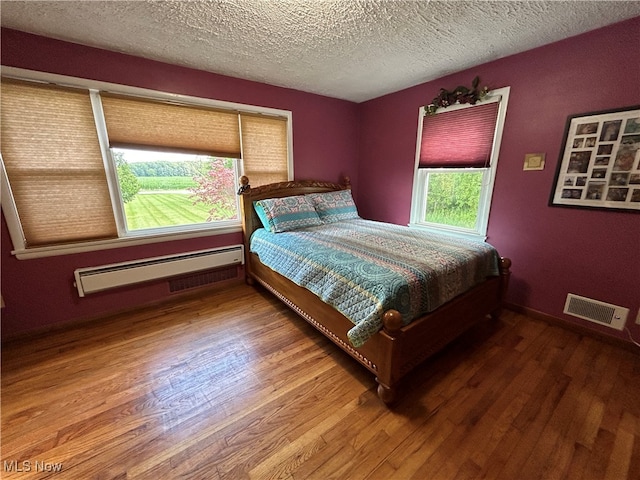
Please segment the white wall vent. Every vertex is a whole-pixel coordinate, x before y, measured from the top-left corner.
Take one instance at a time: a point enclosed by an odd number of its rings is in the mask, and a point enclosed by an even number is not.
[[[216,283],[239,278],[237,265],[229,265],[210,270],[195,273],[177,277],[168,280],[169,288],[170,293],[174,293],[210,285]]]
[[[620,330],[623,330],[629,313],[629,309],[584,297],[573,294],[568,294],[564,309],[564,313],[586,320]]]
[[[232,265],[244,264],[244,245],[235,245],[228,247],[190,252],[174,255],[155,257],[134,261],[87,268],[82,268],[74,270],[75,282],[79,294],[82,298],[87,294],[152,280],[173,277],[180,275]]]

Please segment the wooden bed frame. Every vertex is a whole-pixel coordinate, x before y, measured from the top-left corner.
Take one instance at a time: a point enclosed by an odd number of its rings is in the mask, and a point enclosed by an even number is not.
[[[343,185],[318,181],[294,181],[277,183],[251,188],[247,177],[242,177],[239,193],[241,197],[243,231],[246,256],[245,263],[246,280],[250,285],[257,281],[376,376],[378,397],[387,405],[394,401],[399,381],[413,368],[455,339],[475,323],[490,315],[495,319],[499,316],[502,302],[509,281],[511,260],[502,257],[500,276],[487,278],[485,282],[403,327],[400,313],[394,310],[386,311],[383,318],[384,327],[361,347],[354,348],[347,339],[347,331],[353,327],[353,323],[331,306],[325,303],[309,290],[299,286],[261,263],[257,255],[250,252],[249,241],[252,233],[262,226],[253,207],[253,202],[262,199],[321,192],[350,189],[350,183],[347,177]]]

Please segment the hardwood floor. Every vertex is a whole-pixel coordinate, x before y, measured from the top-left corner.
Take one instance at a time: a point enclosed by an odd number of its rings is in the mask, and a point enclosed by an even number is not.
[[[388,410],[375,395],[376,382],[370,374],[268,294],[244,284],[129,314],[117,316],[2,346],[2,478],[107,479],[331,479],[601,479],[640,479],[640,355],[506,310],[500,322],[487,320],[408,376],[395,409]]]

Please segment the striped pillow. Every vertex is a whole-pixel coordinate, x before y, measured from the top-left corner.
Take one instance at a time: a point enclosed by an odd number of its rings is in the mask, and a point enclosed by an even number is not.
[[[323,193],[316,193],[308,195],[311,199],[319,216],[323,223],[331,223],[348,219],[359,218],[356,206],[352,197],[351,190],[342,190]]]
[[[255,202],[254,207],[265,228],[273,233],[278,233],[311,226],[321,225],[322,222],[315,209],[310,199],[303,195],[294,196],[261,200]]]

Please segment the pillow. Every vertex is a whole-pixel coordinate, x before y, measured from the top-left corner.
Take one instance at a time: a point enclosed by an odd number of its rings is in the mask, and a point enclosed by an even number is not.
[[[294,196],[261,200],[254,202],[255,209],[265,228],[273,233],[277,233],[312,226],[322,225],[322,221],[318,215],[310,199],[303,195]]]
[[[269,219],[265,211],[263,206],[258,202],[260,201],[254,201],[253,204],[255,210],[257,215],[259,218],[264,228],[270,231],[272,230],[272,227],[269,221]]]
[[[331,223],[348,219],[359,218],[356,206],[352,197],[351,190],[332,191],[332,192],[308,194],[307,196],[310,197],[321,220],[325,223]]]

